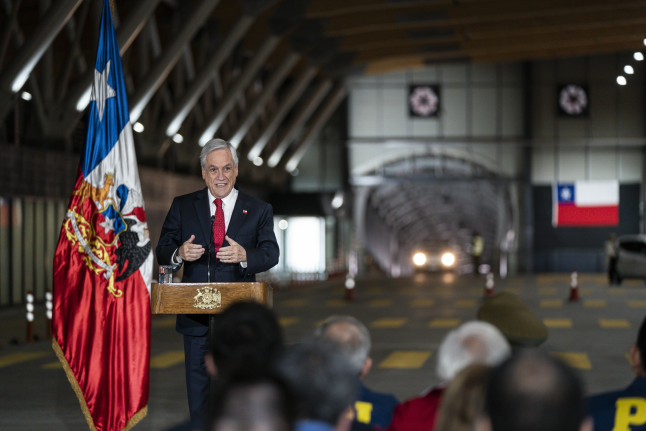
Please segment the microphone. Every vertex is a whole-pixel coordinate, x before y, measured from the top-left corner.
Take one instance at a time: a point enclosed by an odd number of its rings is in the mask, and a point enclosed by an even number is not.
[[[210,219],[211,223],[209,238],[209,243],[207,259],[207,282],[211,284],[211,275],[210,271],[211,267],[210,262],[211,253],[211,249],[213,242],[213,226],[215,218],[215,215],[212,215]]]

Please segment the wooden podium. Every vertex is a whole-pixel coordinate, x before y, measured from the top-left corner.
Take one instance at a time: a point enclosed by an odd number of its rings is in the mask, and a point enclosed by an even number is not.
[[[272,287],[267,282],[240,282],[238,283],[166,283],[162,284],[152,283],[152,298],[151,302],[152,314],[218,314],[235,302],[246,301],[253,301],[261,303],[269,308],[273,307]]]

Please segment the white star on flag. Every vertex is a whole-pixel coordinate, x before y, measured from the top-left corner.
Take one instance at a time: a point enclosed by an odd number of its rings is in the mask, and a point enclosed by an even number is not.
[[[571,197],[571,193],[569,188],[563,188],[561,192],[561,196],[563,200],[569,200]]]
[[[114,231],[115,229],[114,227],[115,219],[111,219],[107,217],[105,217],[105,221],[99,223],[99,226],[103,227],[105,230],[105,234],[106,234],[111,231]]]
[[[111,98],[117,96],[115,90],[107,84],[110,70],[110,64],[111,60],[108,60],[105,70],[102,73],[95,69],[94,72],[94,83],[92,89],[91,100],[96,101],[98,111],[99,121],[102,121],[105,104],[108,98]]]

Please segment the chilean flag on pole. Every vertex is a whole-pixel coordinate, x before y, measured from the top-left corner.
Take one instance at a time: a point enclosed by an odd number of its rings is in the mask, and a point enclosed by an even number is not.
[[[592,227],[617,226],[619,222],[619,181],[576,181],[572,183],[557,183],[553,189],[553,227]]]
[[[150,285],[152,273],[152,249],[149,237],[136,160],[120,56],[112,21],[109,0],[104,0],[85,146],[82,153],[77,180],[72,194],[54,258],[53,347],[79,400],[90,429],[100,431],[128,431],[146,415],[149,391],[150,319]]]

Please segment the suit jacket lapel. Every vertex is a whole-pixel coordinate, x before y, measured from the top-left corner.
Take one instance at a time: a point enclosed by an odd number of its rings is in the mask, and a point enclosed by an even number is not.
[[[202,230],[204,235],[205,241],[205,247],[208,247],[210,235],[210,204],[208,201],[208,193],[206,188],[202,190],[202,193],[198,194],[197,198],[194,204]]]
[[[235,240],[235,236],[246,218],[247,212],[245,212],[249,210],[249,201],[247,195],[239,191],[231,218],[229,224],[226,235]]]

